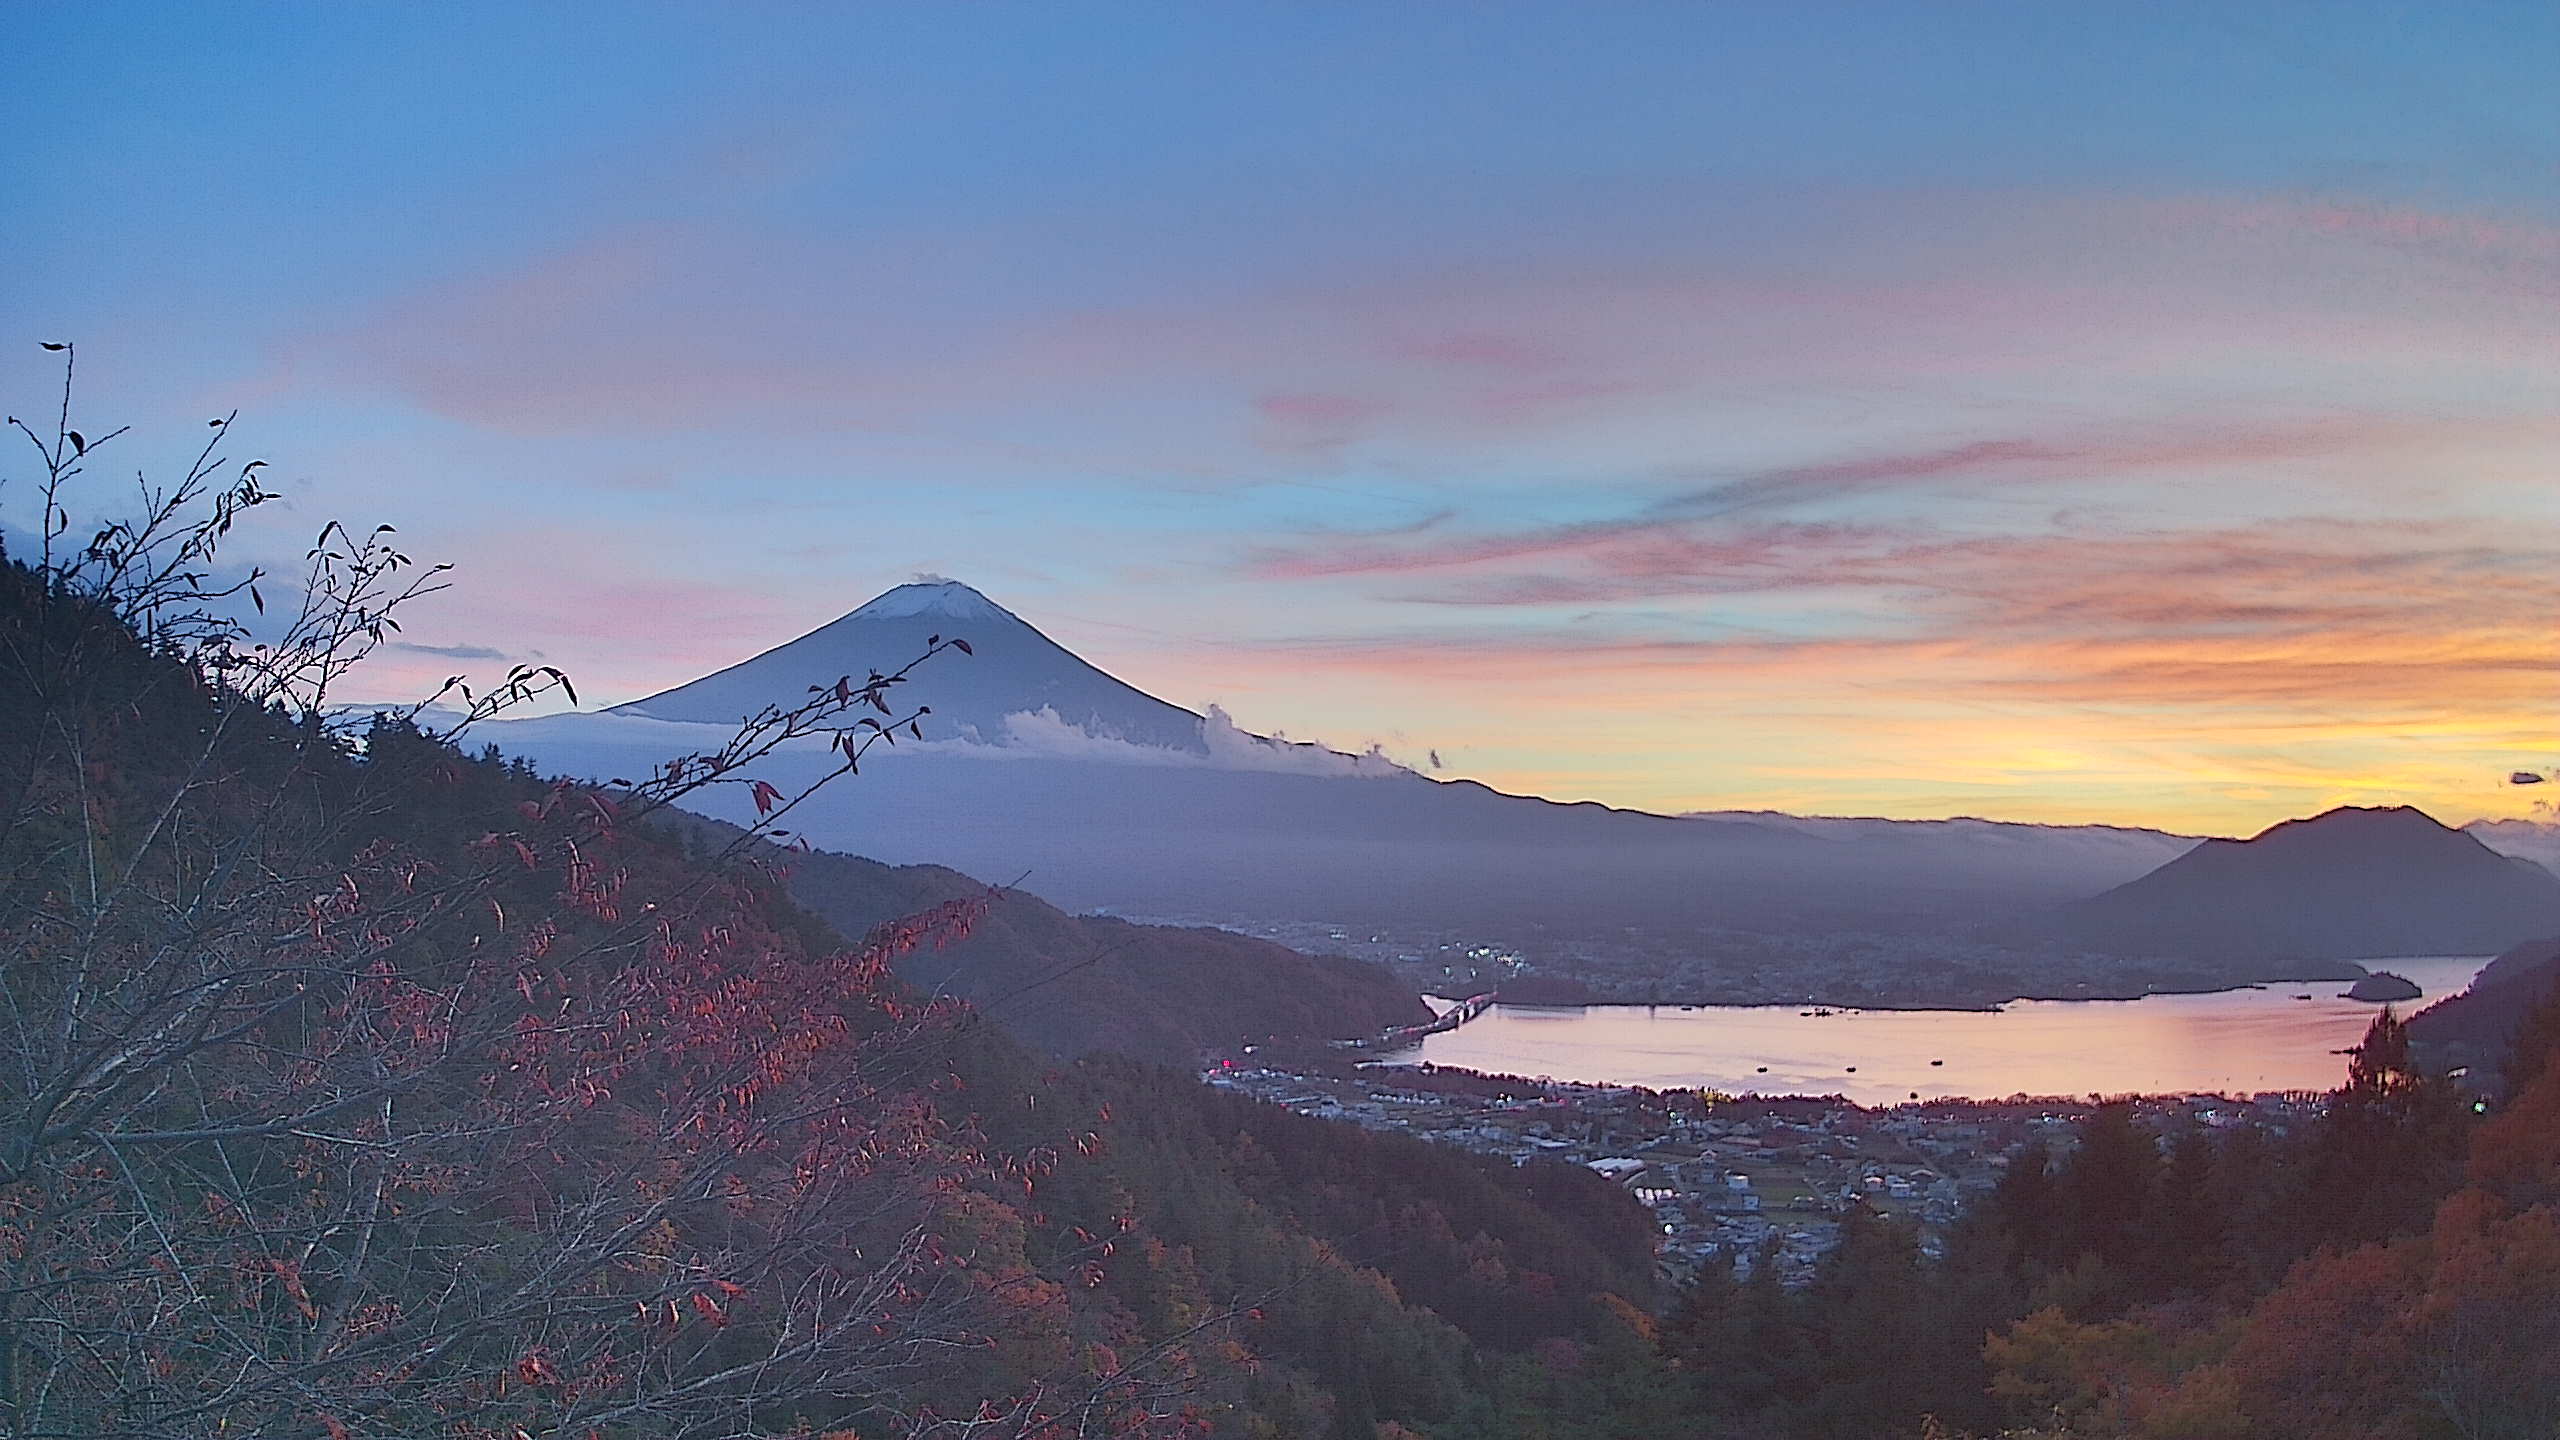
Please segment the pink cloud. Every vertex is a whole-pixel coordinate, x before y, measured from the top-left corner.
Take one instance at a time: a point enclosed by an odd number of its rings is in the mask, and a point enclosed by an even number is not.
[[[1266,418],[1287,426],[1313,431],[1343,431],[1388,413],[1391,407],[1380,400],[1349,395],[1317,393],[1285,393],[1260,396],[1255,402],[1255,409]]]
[[[2553,429],[2536,421],[2417,418],[2345,412],[2299,419],[2198,417],[2171,424],[2102,428],[2044,438],[1999,439],[1786,467],[1719,484],[1665,503],[1662,512],[1721,512],[1746,505],[1819,499],[1955,479],[1996,485],[2113,481],[2167,472],[2224,470],[2236,466],[2271,467],[2304,460],[2417,453],[2500,431],[2542,433]]]
[[[634,537],[624,533],[606,538],[563,528],[523,528],[476,534],[449,590],[419,602],[406,614],[407,637],[416,644],[453,644],[497,650],[511,657],[543,656],[569,669],[583,699],[611,703],[707,673],[803,632],[819,623],[752,572],[732,579],[631,562]],[[410,652],[385,652],[356,672],[353,682],[367,700],[412,698],[458,670],[485,681],[493,666]]]
[[[1273,419],[1301,425],[1339,425],[1377,414],[1383,407],[1374,402],[1349,395],[1266,395],[1254,402],[1254,407]]]
[[[2550,526],[2447,521],[2299,522],[2182,531],[1950,537],[1857,530],[1794,533],[1792,544],[1739,552],[1707,542],[1582,577],[1499,576],[1458,580],[1435,598],[1502,604],[1721,596],[1830,597],[1818,620],[1790,620],[1803,634],[1718,622],[1755,613],[1714,609],[1689,622],[1652,614],[1280,643],[1294,660],[1474,686],[1534,672],[1550,683],[1636,691],[1773,680],[1815,695],[1840,684],[1917,699],[1963,695],[2017,706],[2130,706],[2172,725],[2176,715],[2276,713],[2297,724],[2350,715],[2367,725],[2539,713],[2560,673],[2549,630],[2560,609],[2560,533]]]
[[[1287,392],[1261,395],[1254,402],[1254,409],[1265,422],[1264,444],[1285,451],[1330,450],[1348,444],[1393,409],[1385,400],[1337,393]]]
[[[2269,236],[2319,235],[2429,249],[2442,253],[2560,264],[2560,225],[2516,216],[2426,209],[2382,201],[2281,195],[2261,197],[2188,197],[2158,203],[2159,214],[2174,222]]]
[[[1611,598],[1613,580],[1667,581],[1663,588],[1627,587],[1621,594],[1678,593],[1681,579],[1768,561],[1785,548],[1869,540],[1879,532],[1847,522],[1723,523],[1745,512],[1832,501],[1875,491],[1980,488],[2091,486],[2272,467],[2340,456],[2438,455],[2457,443],[2544,437],[2555,428],[2537,421],[2416,420],[2390,416],[2338,415],[2295,421],[2240,422],[2209,418],[2174,427],[2091,431],[2048,438],[2011,438],[1871,454],[1769,469],[1661,495],[1620,517],[1490,532],[1443,525],[1428,536],[1346,545],[1333,536],[1310,547],[1262,546],[1246,557],[1245,572],[1261,578],[1301,578],[1446,570],[1512,562],[1579,560],[1600,572],[1586,587],[1549,571],[1511,582],[1487,582],[1478,593],[1506,604]]]

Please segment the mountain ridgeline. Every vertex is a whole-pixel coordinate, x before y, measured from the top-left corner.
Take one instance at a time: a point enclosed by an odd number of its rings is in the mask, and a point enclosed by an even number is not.
[[[813,632],[699,679],[620,707],[616,713],[672,721],[733,725],[767,705],[792,706],[802,701],[811,687],[893,666],[924,652],[934,636],[964,636],[977,664],[942,664],[914,688],[933,711],[919,726],[928,738],[1002,743],[1008,732],[1007,716],[1048,711],[1068,726],[1137,745],[1189,751],[1202,749],[1201,716],[1153,698],[1090,665],[966,584],[944,581],[903,584]]]
[[[1979,1005],[2034,994],[2128,995],[2324,974],[2352,977],[2354,959],[2484,952],[2560,930],[2560,877],[2496,851],[2540,834],[2450,831],[2415,811],[2338,811],[2245,841],[2210,841],[2130,827],[1808,817],[1729,811],[1666,815],[1523,796],[1317,745],[1270,740],[1124,685],[965,584],[937,581],[899,586],[814,632],[716,673],[612,710],[492,725],[490,738],[549,769],[592,778],[641,773],[765,706],[795,706],[817,687],[906,663],[938,635],[970,643],[920,666],[896,693],[905,706],[928,706],[923,739],[866,757],[860,783],[825,791],[793,813],[793,829],[824,850],[1008,881],[1063,908],[1302,935],[1350,934],[1410,984],[1492,985],[1503,977],[1441,962],[1487,945],[1611,999],[1758,1002],[1820,997],[1850,1003]],[[782,751],[757,772],[788,790],[823,773],[829,756]],[[701,813],[740,824],[756,819],[743,793],[702,796]],[[1176,1023],[1182,1036],[1257,1030],[1288,1007],[1230,1024]],[[1064,1024],[1044,1044],[1079,1046]]]
[[[2149,874],[2062,910],[2062,930],[2075,944],[2122,953],[2208,958],[2380,959],[2400,956],[2483,954],[2560,932],[2560,877],[2530,861],[2499,854],[2470,834],[2447,828],[2414,807],[2347,808],[2277,825],[2249,840],[2208,840]]]
[[[2061,903],[2137,877],[2188,848],[2192,838],[2122,827],[1804,819],[1754,814],[1672,816],[1504,793],[1472,780],[1441,780],[1372,756],[1268,740],[1149,696],[1089,665],[965,584],[902,585],[813,633],[706,677],[605,712],[493,725],[494,741],[549,768],[598,778],[632,773],[765,705],[796,705],[815,687],[904,663],[934,635],[965,637],[974,653],[940,655],[899,689],[904,703],[929,705],[924,746],[877,752],[859,786],[820,797],[796,817],[812,844],[895,863],[938,863],[977,876],[1027,876],[1027,887],[1068,909],[1265,922],[1322,919],[1352,927],[1566,937],[1627,927],[1935,932]],[[817,772],[824,757],[780,755],[770,765],[776,784]],[[704,809],[732,821],[753,818],[714,799]]]
[[[1256,1042],[1321,1043],[1429,1021],[1431,1013],[1412,992],[1374,964],[1337,955],[1307,955],[1278,944],[1218,929],[1140,924],[1109,917],[1069,914],[1022,890],[996,888],[945,867],[895,865],[817,850],[776,856],[795,900],[846,935],[862,935],[900,918],[957,902],[985,902],[965,938],[901,956],[898,975],[920,992],[962,1000],[1034,1049],[1071,1059],[1107,1051],[1172,1062]],[[724,846],[739,833],[721,822],[688,820],[683,823]]]
[[[2529,941],[2498,954],[2464,991],[2438,1001],[2409,1018],[2410,1040],[2437,1070],[2467,1068],[2484,1089],[2489,1078],[2505,1069],[2509,1055],[2529,1017],[2560,996],[2560,938]]]

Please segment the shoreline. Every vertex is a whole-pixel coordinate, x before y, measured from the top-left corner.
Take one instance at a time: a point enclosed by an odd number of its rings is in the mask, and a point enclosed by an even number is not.
[[[2084,1112],[2105,1100],[2163,1104],[2209,1101],[2246,1105],[2271,1098],[2297,1104],[2327,1096],[2328,1089],[2276,1089],[2251,1091],[2183,1090],[2033,1094],[2018,1092],[1994,1096],[1939,1095],[1881,1104],[1858,1100],[1836,1091],[1776,1092],[1753,1090],[1717,1093],[1716,1105],[1740,1108],[1813,1106],[1883,1115],[1902,1110],[1958,1109],[2030,1109]],[[1577,1094],[1596,1096],[1635,1095],[1654,1100],[1696,1092],[1696,1087],[1666,1087],[1634,1082],[1605,1082],[1522,1075],[1427,1060],[1369,1060],[1353,1068],[1373,1075],[1380,1072],[1445,1077],[1492,1092],[1529,1090],[1546,1095]],[[1473,1097],[1492,1100],[1492,1094]]]
[[[2155,997],[2223,994],[2293,985],[2352,984],[2372,973],[2360,964],[2358,975],[2281,976],[2208,985],[2179,985],[2096,993],[2022,993],[1987,1001],[1851,1001],[1806,999],[1738,1000],[1594,998],[1580,1001],[1511,1001],[1495,993],[1494,1008],[1541,1010],[1632,1009],[1749,1010],[1813,1009],[1836,1012],[1991,1014],[2020,1003],[2127,1003]],[[1427,1003],[1457,1004],[1459,999],[1426,991],[1416,992]]]
[[[1924,1098],[2110,1094],[2255,1096],[2330,1089],[2343,1073],[2339,1052],[2356,1044],[2386,1005],[2352,998],[2345,983],[2290,977],[2105,997],[2110,1003],[2092,1006],[2087,995],[2024,997],[2005,1005],[1683,1005],[1677,1013],[1641,1001],[1522,1007],[1491,1036],[1474,1039],[1475,1027],[1432,1043],[1373,1053],[1398,1062],[1611,1084],[1785,1094],[1840,1094],[1882,1108]],[[2400,964],[2432,997],[2458,993],[2483,964],[2478,957],[2428,957],[2429,963]],[[2426,1002],[2395,1007],[2406,1014]]]

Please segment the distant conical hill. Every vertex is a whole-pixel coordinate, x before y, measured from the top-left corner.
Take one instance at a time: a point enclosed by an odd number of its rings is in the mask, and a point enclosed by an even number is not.
[[[2305,820],[2287,821],[2247,840],[2208,840],[2138,879],[2063,909],[2067,937],[2087,948],[2122,953],[2216,958],[2279,957],[2350,959],[2493,953],[2528,939],[2560,932],[2560,877],[2530,861],[2504,856],[2412,807],[2342,808]]]
[[[1090,665],[975,589],[953,580],[900,585],[821,628],[720,671],[623,706],[616,712],[654,719],[732,724],[768,705],[788,708],[804,701],[813,687],[895,666],[923,652],[934,635],[965,639],[973,653],[948,652],[920,668],[895,698],[903,710],[922,703],[933,711],[921,724],[926,738],[1003,743],[1011,716],[1052,712],[1060,721],[1090,734],[1150,746],[1195,751],[1204,749],[1200,715],[1157,699]]]

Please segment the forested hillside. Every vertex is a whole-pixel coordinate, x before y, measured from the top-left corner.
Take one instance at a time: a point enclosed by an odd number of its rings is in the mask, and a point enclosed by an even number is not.
[[[1108,917],[1071,915],[1020,889],[1002,890],[939,866],[891,866],[858,857],[817,851],[792,853],[782,865],[796,900],[849,935],[957,900],[984,899],[983,911],[968,936],[944,947],[911,953],[899,962],[899,974],[919,990],[965,1000],[1034,1048],[1069,1057],[1105,1050],[1172,1063],[1187,1062],[1201,1049],[1275,1039],[1314,1042],[1371,1035],[1393,1026],[1426,1022],[1431,1016],[1413,992],[1374,964],[1337,955],[1308,955],[1268,941],[1210,928],[1136,924]]]
[[[2560,940],[2544,939],[2520,944],[2496,956],[2463,991],[2434,1002],[2410,1018],[2411,1043],[2438,1069],[2467,1069],[2482,1084],[2499,1081],[2498,1074],[2526,1019],[2560,994]],[[2536,1046],[2528,1039],[2523,1048],[2530,1052]]]
[[[923,996],[894,967],[966,939],[990,914],[969,894],[936,894],[846,939],[800,907],[750,848],[711,852],[645,819],[687,785],[731,783],[735,752],[607,794],[542,779],[390,715],[351,730],[329,718],[326,683],[368,647],[417,573],[385,538],[323,533],[298,617],[263,643],[218,617],[198,576],[212,532],[110,534],[68,559],[0,560],[0,954],[9,1019],[0,1074],[0,1432],[14,1436],[391,1435],[1358,1435],[1443,1422],[1479,1394],[1489,1354],[1593,1333],[1613,1296],[1651,1298],[1650,1224],[1624,1192],[1581,1169],[1517,1170],[1216,1097],[1187,1075],[1104,1063],[1056,1071],[955,1001]],[[848,686],[773,733],[826,724],[891,691]],[[494,704],[565,680],[519,673]],[[245,479],[219,518],[258,503]]]
[[[1659,1318],[1622,1310],[1596,1343],[1542,1346],[1504,1366],[1487,1397],[1441,1434],[1473,1440],[1635,1440],[1641,1436],[2067,1440],[2527,1440],[2560,1432],[2560,1005],[2527,1024],[2510,1068],[2515,1099],[2481,1119],[2463,1094],[2411,1067],[2405,1027],[2386,1011],[2350,1062],[2348,1080],[2307,1123],[2153,1133],[2124,1105],[2101,1106],[2065,1146],[2016,1154],[1997,1193],[1965,1214],[1935,1260],[1897,1223],[1854,1209],[1808,1287],[1781,1289],[1775,1264],[1753,1264],[1746,1278],[1710,1265]]]

